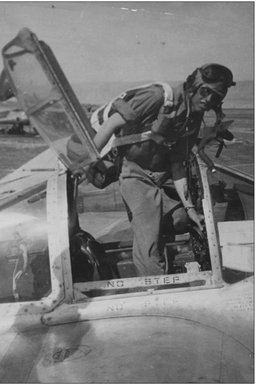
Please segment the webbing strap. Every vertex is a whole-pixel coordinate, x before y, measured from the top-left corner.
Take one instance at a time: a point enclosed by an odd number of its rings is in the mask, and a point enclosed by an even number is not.
[[[168,83],[157,83],[155,84],[159,84],[163,87],[164,93],[164,106],[173,106],[173,91],[171,87]]]
[[[162,136],[151,131],[147,131],[140,133],[136,134],[132,134],[125,136],[120,137],[116,137],[113,142],[112,147],[117,147],[125,145],[135,144],[136,143],[145,141],[152,140],[159,144],[167,144],[166,139]]]
[[[132,134],[120,137],[116,137],[112,143],[112,147],[118,147],[120,146],[133,144],[145,141],[152,140],[159,144],[164,144],[169,145],[172,143],[167,143],[165,138],[164,138],[160,135],[151,131],[147,131],[140,133],[136,134]],[[151,85],[161,85],[164,91],[164,106],[173,106],[173,91],[171,87],[168,83],[160,82],[155,82],[153,83],[147,84],[138,88],[138,89],[143,88],[145,88]],[[126,92],[120,95],[122,99],[125,96]]]
[[[171,87],[168,83],[160,82],[153,82],[155,83],[146,84],[137,88],[130,89],[122,94],[117,98],[116,98],[109,103],[100,108],[94,112],[91,118],[91,122],[93,127],[98,131],[101,125],[107,120],[109,111],[112,105],[113,101],[119,98],[124,98],[127,92],[131,90],[139,89],[148,87],[152,85],[161,85],[163,89],[164,93],[164,102],[163,106],[173,106],[173,91]],[[152,140],[159,144],[171,145],[173,143],[167,143],[165,139],[160,135],[151,131],[148,131],[136,134],[132,134],[120,137],[116,137],[113,141],[112,146],[113,148],[125,145],[135,144],[141,142],[145,141]]]
[[[140,142],[146,141],[151,139],[152,133],[151,131],[147,131],[145,132],[136,134],[132,134],[120,137],[116,137],[113,142],[112,146],[115,147],[121,146],[129,144],[134,144]]]

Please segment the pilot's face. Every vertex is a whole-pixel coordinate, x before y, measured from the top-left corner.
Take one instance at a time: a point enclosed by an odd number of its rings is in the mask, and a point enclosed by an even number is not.
[[[192,96],[191,103],[191,108],[192,112],[202,112],[207,111],[216,106],[219,105],[223,98],[206,85],[202,85],[202,86],[198,88],[197,92]]]

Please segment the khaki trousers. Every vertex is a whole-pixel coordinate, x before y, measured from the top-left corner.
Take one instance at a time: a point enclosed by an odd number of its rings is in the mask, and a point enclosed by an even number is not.
[[[163,245],[161,237],[161,231],[163,222],[163,218],[166,213],[174,209],[180,205],[179,201],[171,199],[166,195],[161,187],[165,177],[165,173],[153,172],[143,169],[135,163],[124,159],[120,179],[120,190],[125,203],[129,219],[134,233],[133,248],[133,259],[137,272],[138,276],[161,275],[166,273],[166,264],[163,249]],[[187,217],[183,208],[176,210],[181,212],[177,214],[184,220],[184,216]]]

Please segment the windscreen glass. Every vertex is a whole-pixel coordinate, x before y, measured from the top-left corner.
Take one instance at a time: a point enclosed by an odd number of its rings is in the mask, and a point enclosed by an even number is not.
[[[25,28],[20,32],[16,38],[3,49],[4,63],[5,69],[11,82],[22,108],[26,113],[33,125],[47,143],[57,153],[59,157],[68,168],[74,160],[73,153],[77,156],[82,156],[85,163],[89,163],[97,158],[98,154],[92,139],[94,132],[75,95],[63,72],[50,48],[43,41],[38,41],[35,35]]]

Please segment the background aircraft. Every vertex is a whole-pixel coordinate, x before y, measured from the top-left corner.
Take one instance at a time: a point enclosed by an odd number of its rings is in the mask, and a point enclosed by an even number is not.
[[[24,126],[29,126],[29,120],[24,111],[20,107],[14,95],[7,77],[5,70],[2,70],[0,77],[0,129],[3,133],[16,134],[25,134]]]
[[[17,100],[11,89],[11,86],[8,80],[6,75],[5,70],[2,70],[0,77],[0,131],[2,134],[21,135],[31,135],[33,136],[38,134],[35,128],[31,126],[30,122],[25,112],[21,109],[20,105]]]

